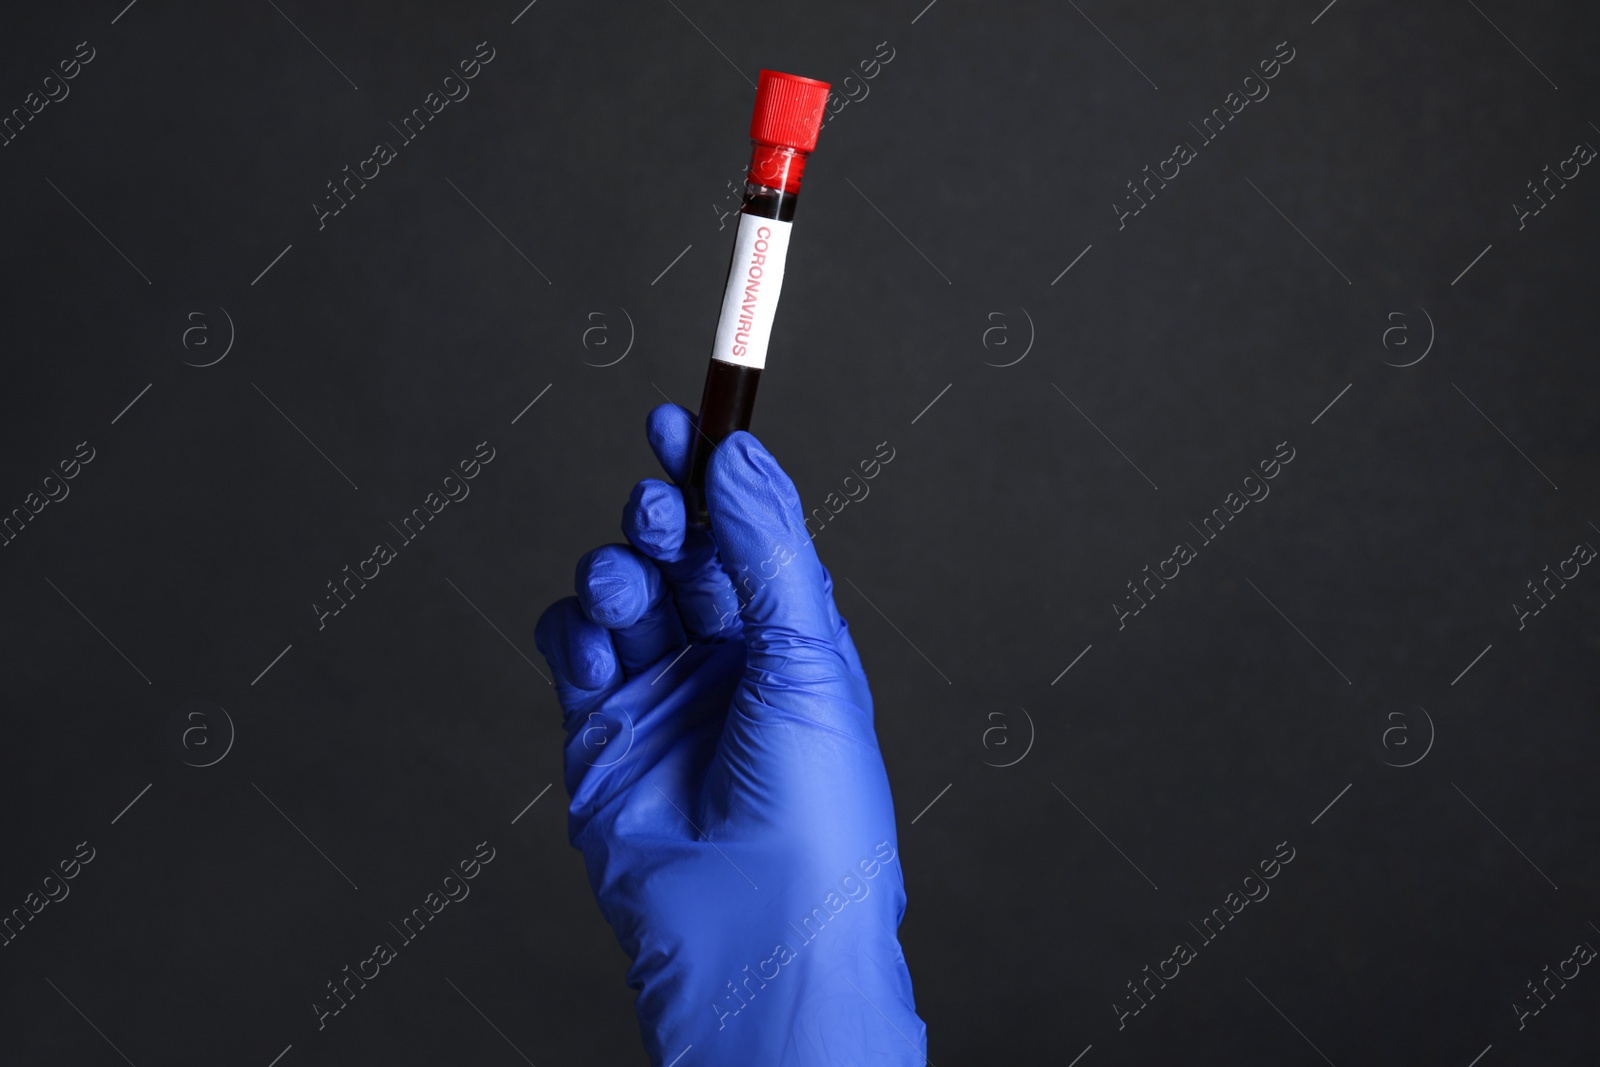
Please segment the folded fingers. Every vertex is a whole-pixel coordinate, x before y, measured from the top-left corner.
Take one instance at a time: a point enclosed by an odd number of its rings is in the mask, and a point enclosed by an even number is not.
[[[535,644],[550,666],[557,695],[569,724],[574,716],[597,705],[625,679],[612,639],[611,632],[588,617],[576,597],[567,597],[555,602],[542,614],[535,628]]]
[[[640,552],[654,561],[669,585],[685,630],[692,639],[702,640],[736,638],[740,632],[737,597],[726,572],[722,569],[710,531],[688,524],[681,491],[677,487],[656,479],[646,479],[635,486],[623,513],[622,526],[625,536]]]
[[[667,583],[654,562],[636,550],[624,545],[606,545],[588,552],[578,563],[575,583],[578,600],[587,618],[608,631],[625,675],[635,675],[668,653],[680,650],[687,640]]]

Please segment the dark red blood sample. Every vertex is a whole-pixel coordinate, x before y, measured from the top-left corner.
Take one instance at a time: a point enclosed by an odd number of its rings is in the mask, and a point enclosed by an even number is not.
[[[809,153],[815,146],[829,89],[825,82],[762,70],[751,131],[752,157],[725,289],[722,311],[702,396],[684,492],[688,521],[705,526],[711,522],[704,495],[706,465],[717,445],[733,431],[750,429],[755,397],[781,287],[782,275],[801,177]]]

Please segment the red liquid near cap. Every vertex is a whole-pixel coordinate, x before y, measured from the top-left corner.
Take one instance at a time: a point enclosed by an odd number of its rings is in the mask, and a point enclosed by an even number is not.
[[[801,178],[810,152],[815,148],[829,91],[828,83],[774,71],[761,70],[750,133],[752,152],[741,215],[789,223],[793,220]],[[711,524],[704,491],[707,465],[718,444],[733,432],[749,429],[772,319],[781,292],[782,258],[764,268],[773,276],[759,326],[751,326],[752,318],[739,317],[739,327],[730,326],[732,348],[718,351],[744,364],[712,356],[706,378],[683,489],[688,520],[703,527]],[[724,289],[724,311],[731,315],[740,287],[744,287],[744,315],[756,316],[757,278],[762,277],[762,261],[751,252],[748,282],[733,277],[744,228],[737,228]],[[773,251],[764,243],[770,234],[754,245],[754,251],[765,255]],[[788,236],[785,232],[778,256],[786,257]],[[719,320],[719,333],[734,319]],[[743,339],[758,335],[759,341]]]

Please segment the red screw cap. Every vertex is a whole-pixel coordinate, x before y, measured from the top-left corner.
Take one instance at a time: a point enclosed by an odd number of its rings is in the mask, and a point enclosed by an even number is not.
[[[750,136],[752,140],[771,146],[792,148],[802,152],[814,150],[820,130],[830,89],[827,82],[764,69],[760,71]]]
[[[760,72],[750,137],[755,143],[749,175],[753,181],[791,193],[797,193],[807,156],[815,147],[822,124],[831,87],[826,82],[764,69]]]

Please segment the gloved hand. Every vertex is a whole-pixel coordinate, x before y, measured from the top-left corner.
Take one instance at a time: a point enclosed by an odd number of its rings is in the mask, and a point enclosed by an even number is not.
[[[693,1046],[679,1067],[710,1065],[922,1065],[927,1040],[896,933],[905,902],[890,789],[874,732],[868,681],[805,527],[796,488],[770,455],[749,433],[737,432],[722,442],[708,464],[707,495],[713,532],[687,525],[681,491],[658,479],[639,482],[623,512],[623,529],[631,544],[595,548],[578,563],[575,596],[555,602],[537,623],[536,644],[549,662],[565,720],[564,779],[570,796],[569,839],[583,854],[592,890],[628,957],[638,1019],[652,1064],[664,1067]],[[647,419],[649,442],[667,474],[682,482],[694,424],[685,408],[662,404]]]

